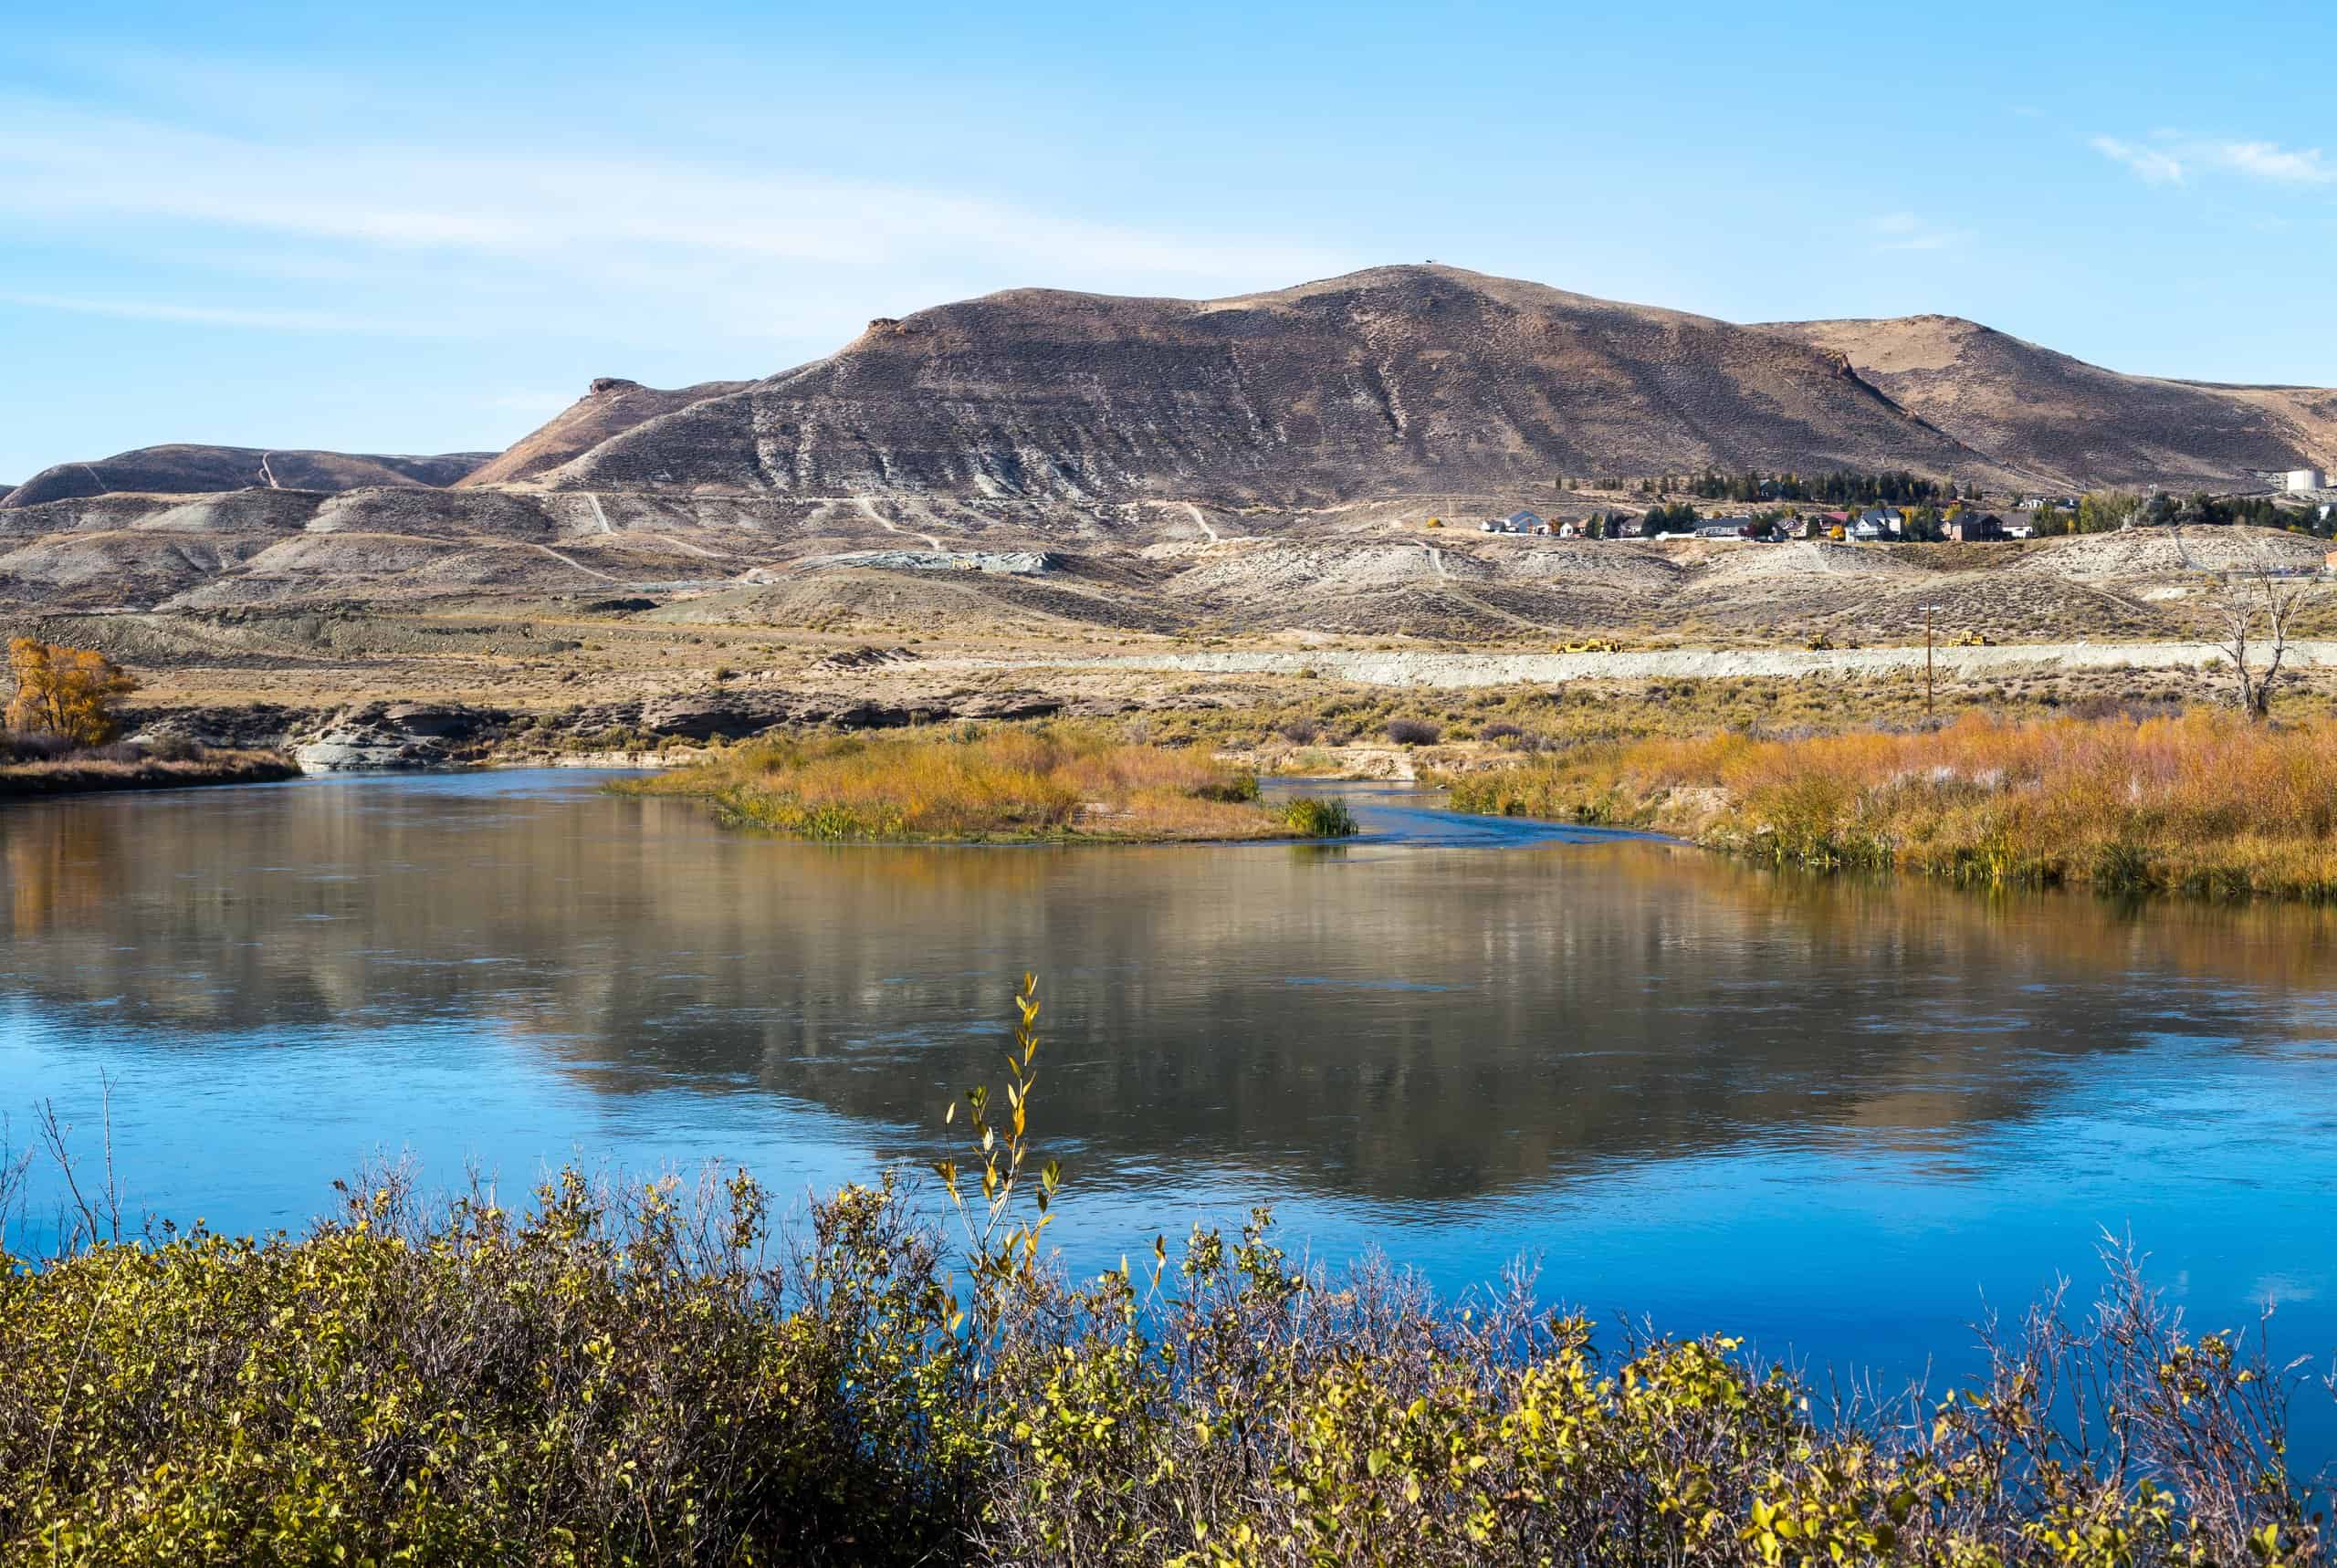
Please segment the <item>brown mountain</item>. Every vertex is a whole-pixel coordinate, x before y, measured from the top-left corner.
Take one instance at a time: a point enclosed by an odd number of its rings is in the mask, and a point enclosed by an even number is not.
[[[1926,315],[1901,319],[1827,320],[1775,324],[1778,336],[1842,356],[1869,382],[1938,429],[2006,464],[2071,485],[2133,483],[2216,488],[2248,485],[2258,473],[2327,464],[2337,455],[2337,391],[2296,387],[2226,385],[2128,375],[2108,371],[1960,318]]]
[[[751,384],[743,381],[710,382],[676,390],[654,389],[630,380],[608,377],[593,380],[587,393],[556,417],[458,482],[470,487],[521,480],[565,463],[609,439],[646,422],[712,397],[737,392]]]
[[[257,487],[334,492],[381,486],[443,487],[453,484],[496,455],[488,452],[420,456],[249,448],[187,444],[146,446],[90,462],[70,462],[47,468],[0,497],[0,507],[22,507],[47,502],[122,493],[176,495],[215,493]]]
[[[877,322],[833,357],[636,423],[535,478],[549,488],[802,497],[896,494],[1110,504],[1155,497],[1291,506],[1399,495],[1546,486],[1554,476],[1637,475],[1716,465],[1794,470],[1906,468],[2006,485],[2027,477],[1907,413],[1830,353],[1785,334],[1430,265],[1379,268],[1269,293],[1200,302],[1018,289]]]

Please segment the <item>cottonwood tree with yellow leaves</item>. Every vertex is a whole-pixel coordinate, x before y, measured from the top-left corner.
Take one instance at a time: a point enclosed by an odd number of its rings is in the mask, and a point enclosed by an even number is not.
[[[50,734],[81,746],[99,746],[115,738],[121,724],[112,706],[117,698],[137,688],[135,680],[101,653],[54,644],[33,638],[18,637],[9,643],[9,664],[16,691],[6,711],[7,727],[19,732]]]

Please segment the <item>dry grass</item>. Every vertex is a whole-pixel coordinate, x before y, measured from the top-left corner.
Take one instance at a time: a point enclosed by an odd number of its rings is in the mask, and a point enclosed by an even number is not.
[[[1127,743],[1079,727],[1007,727],[758,741],[661,776],[618,786],[630,793],[710,798],[731,821],[815,839],[990,841],[1070,838],[1154,841],[1314,836],[1294,820],[1259,802],[1256,780],[1200,750]]]
[[[1130,737],[1175,744],[1206,743],[1251,749],[1385,743],[1389,723],[1421,720],[1441,727],[1445,741],[1497,740],[1509,749],[1525,749],[1652,736],[1691,737],[1726,728],[1774,735],[1924,724],[1927,706],[1923,676],[1918,670],[1811,677],[1756,676],[1575,680],[1554,685],[1525,684],[1478,688],[1403,688],[1284,678],[1268,686],[1226,687],[1222,699],[1204,705],[1199,698],[1217,694],[1197,683],[1176,706],[1154,706],[1119,721]],[[2223,688],[2213,676],[2188,670],[2107,668],[2084,670],[2014,670],[1971,676],[1942,671],[1930,706],[1941,719],[1975,714],[2039,719],[2175,710],[2219,697]],[[2309,668],[2281,699],[2284,718],[2337,712],[2337,681]]]
[[[122,759],[70,755],[54,758],[0,764],[0,798],[269,781],[297,777],[300,768],[281,753],[265,750],[210,750],[193,758]]]
[[[1463,810],[1650,826],[1764,858],[1829,867],[1900,868],[1986,885],[2086,883],[2111,891],[2337,898],[2337,722],[2320,718],[2290,727],[2254,726],[2226,713],[2196,712],[2173,717],[2015,723],[1971,716],[1934,731],[1864,731],[1776,740],[1726,734],[1594,745],[1453,782],[1453,802]]]

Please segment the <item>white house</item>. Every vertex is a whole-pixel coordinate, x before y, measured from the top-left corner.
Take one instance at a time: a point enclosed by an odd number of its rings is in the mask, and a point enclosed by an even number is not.
[[[1850,524],[1846,531],[1848,538],[1867,542],[1898,538],[1902,519],[1896,512],[1873,507],[1863,512]]]

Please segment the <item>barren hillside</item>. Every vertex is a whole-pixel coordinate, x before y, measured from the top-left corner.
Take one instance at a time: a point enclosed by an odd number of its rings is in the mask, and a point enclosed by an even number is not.
[[[20,507],[47,502],[118,493],[182,495],[225,492],[255,487],[336,492],[375,486],[444,486],[452,485],[496,455],[485,451],[419,456],[235,447],[194,444],[173,444],[139,448],[94,461],[64,463],[47,468],[0,497],[0,507]]]
[[[674,390],[655,389],[626,379],[603,377],[592,382],[588,393],[550,421],[458,482],[466,486],[477,486],[523,479],[571,460],[594,446],[637,425],[712,397],[738,392],[751,383],[744,382],[709,382]]]
[[[1913,470],[1996,488],[2108,481],[2246,488],[2251,474],[2337,456],[2337,391],[2211,386],[2117,375],[1949,317],[1747,327],[1433,266],[1381,268],[1269,293],[1204,302],[1015,290],[875,323],[834,356],[765,379],[661,390],[612,378],[493,462],[197,446],[152,447],[42,473],[0,503],[0,604],[19,612],[334,612],[350,606],[427,615],[447,602],[654,600],[661,612],[795,627],[989,626],[1005,636],[1086,630],[1502,642],[1669,631],[1728,643],[1904,636],[1931,602],[1995,636],[2180,635],[2194,630],[2208,540],[1853,549],[1814,545],[1713,549],[1478,536],[1468,524],[1525,506],[1575,521],[1633,498],[1582,482],[1700,468]],[[2317,561],[2321,543],[2284,535],[2279,548]]]
[[[2009,485],[2019,476],[1905,413],[1829,354],[1781,334],[1440,267],[1395,267],[1249,297],[1197,302],[1019,289],[878,322],[833,357],[634,426],[540,477],[548,487],[806,496],[920,494],[1036,498],[1079,505],[1157,497],[1282,506],[1523,484],[1546,486],[1556,475],[1644,474],[1716,465],[1804,470],[1898,467]]]
[[[2337,390],[2284,387],[2239,387],[2126,375],[2097,367],[1959,318],[1930,315],[1899,319],[1777,323],[1776,334],[1845,357],[1863,376],[1916,415],[2009,466],[2049,476],[2069,486],[2117,483],[2217,488],[2248,486],[2257,472],[2337,463]]]

